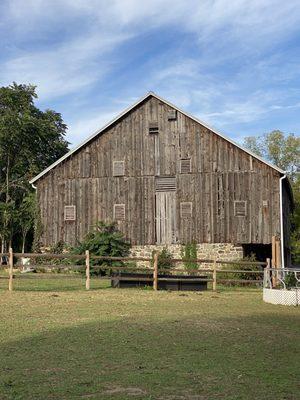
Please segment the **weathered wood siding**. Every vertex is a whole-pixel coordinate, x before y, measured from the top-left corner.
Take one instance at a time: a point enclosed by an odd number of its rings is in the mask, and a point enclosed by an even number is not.
[[[176,120],[168,120],[169,106],[152,96],[138,106],[99,136],[59,165],[38,181],[37,189],[44,231],[42,240],[44,245],[49,245],[61,240],[71,244],[81,239],[97,220],[113,221],[113,204],[125,204],[125,221],[118,221],[120,228],[133,244],[156,244],[156,227],[155,176],[176,176],[176,219],[175,236],[178,243],[184,243],[194,240],[198,242],[271,243],[271,236],[280,233],[279,180],[279,173],[178,111]],[[246,200],[246,217],[234,216],[234,204],[236,200]],[[113,161],[125,160],[125,176],[119,177],[113,176]],[[192,218],[180,218],[180,202],[192,202]],[[76,205],[76,221],[64,221],[64,205]],[[191,173],[180,174],[180,160],[191,158]],[[148,125],[150,121],[159,121],[159,134],[149,134]]]

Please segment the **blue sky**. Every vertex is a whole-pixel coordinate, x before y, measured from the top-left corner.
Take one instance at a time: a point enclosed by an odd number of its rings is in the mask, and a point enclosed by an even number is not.
[[[60,0],[0,0],[0,86],[13,82],[37,84],[38,104],[42,109],[51,108],[61,113],[69,128],[67,138],[73,145],[77,144],[147,92],[151,90],[223,132],[240,143],[245,136],[261,134],[276,129],[300,134],[300,0],[262,0],[142,0]]]

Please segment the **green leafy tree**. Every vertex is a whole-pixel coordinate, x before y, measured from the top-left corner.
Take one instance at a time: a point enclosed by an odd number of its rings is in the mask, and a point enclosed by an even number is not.
[[[23,254],[25,252],[26,242],[27,236],[29,232],[33,227],[35,222],[37,205],[36,204],[36,198],[35,193],[31,192],[24,196],[16,212],[16,223],[18,227],[21,234],[22,244],[22,248],[21,250]]]
[[[244,146],[258,155],[263,157],[287,172],[289,178],[292,186],[294,198],[295,206],[294,212],[292,218],[292,231],[291,235],[292,245],[292,256],[295,263],[300,263],[300,175],[300,137],[293,134],[285,134],[279,130],[275,130],[262,136],[254,137],[246,137],[244,141]]]
[[[19,209],[19,207],[32,190],[28,182],[32,177],[66,153],[68,149],[68,144],[64,137],[66,129],[60,114],[51,110],[41,111],[35,106],[34,101],[37,97],[34,85],[19,85],[14,83],[9,86],[0,88],[0,197],[1,243],[2,249],[7,249],[8,242],[12,240],[20,226],[25,226],[28,220],[28,216],[22,215],[27,221],[20,224],[20,212],[16,218],[14,211]]]
[[[12,239],[12,231],[13,231],[12,227],[16,220],[16,213],[15,202],[10,200],[5,202],[0,202],[0,231],[1,247],[1,251],[2,253],[6,250],[5,243],[9,243],[9,245],[11,245]]]
[[[292,252],[293,260],[296,264],[300,264],[300,175],[298,172],[298,174],[294,180],[293,185],[293,193],[294,197],[295,207],[292,219],[292,232],[291,236],[292,248]]]
[[[130,249],[130,243],[125,238],[122,232],[120,232],[116,223],[115,222],[107,223],[100,221],[93,228],[86,236],[82,242],[73,250],[75,254],[84,254],[86,250],[89,250],[92,255],[114,257],[125,257],[129,255]],[[123,262],[104,260],[92,260],[90,265],[117,266],[123,265]],[[95,274],[99,273],[99,269],[95,269],[91,268],[91,273]]]
[[[244,146],[258,155],[267,159],[272,163],[284,170],[288,173],[291,180],[295,181],[297,174],[300,170],[300,137],[298,137],[293,134],[285,134],[279,130],[275,130],[259,137],[253,136],[244,138]]]

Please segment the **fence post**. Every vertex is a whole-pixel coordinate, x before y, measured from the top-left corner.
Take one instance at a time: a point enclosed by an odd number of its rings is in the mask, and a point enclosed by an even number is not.
[[[276,287],[277,283],[277,278],[275,269],[277,268],[276,261],[277,257],[276,252],[276,236],[272,236],[272,255],[271,264],[272,270],[270,276],[271,274],[272,287]]]
[[[156,251],[154,254],[153,272],[153,290],[157,291],[158,289],[158,254]]]
[[[89,290],[90,288],[90,255],[89,250],[86,250],[86,290]]]
[[[13,250],[10,246],[9,251],[9,279],[8,290],[11,291],[13,290]]]
[[[217,287],[217,266],[216,259],[214,259],[213,270],[213,291],[216,291]]]
[[[266,286],[268,282],[269,281],[272,286],[271,279],[270,271],[271,265],[271,259],[269,258],[266,259],[266,264],[267,264],[264,270],[264,278],[263,287],[267,287]]]

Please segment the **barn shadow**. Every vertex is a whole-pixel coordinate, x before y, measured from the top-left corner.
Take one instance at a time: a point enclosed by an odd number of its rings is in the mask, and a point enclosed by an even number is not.
[[[299,318],[296,322],[294,317],[281,315],[275,316],[272,312],[241,318],[206,318],[197,320],[193,318],[165,319],[163,321],[137,320],[132,316],[108,322],[87,323],[60,329],[47,328],[47,316],[45,316],[45,332],[15,341],[8,340],[0,344],[1,361],[0,400],[21,399],[147,399],[191,400],[218,399],[294,399],[297,392],[299,364],[297,347],[299,351]]]

